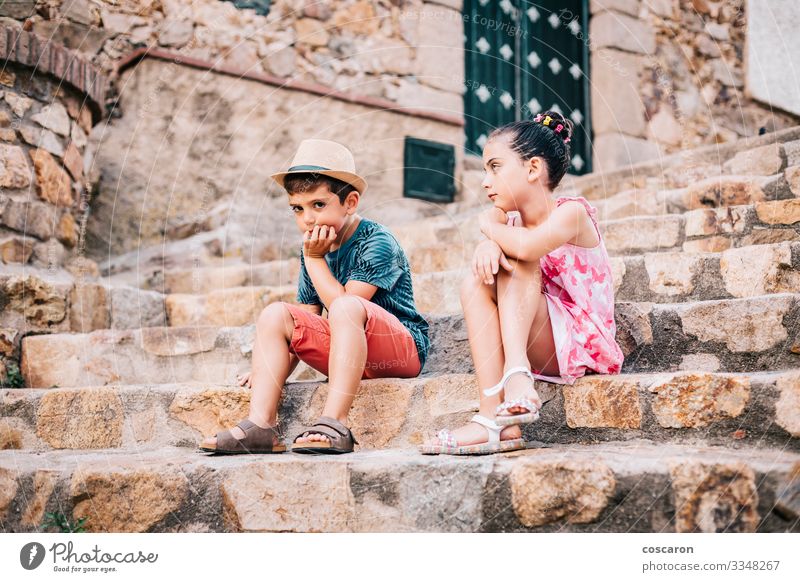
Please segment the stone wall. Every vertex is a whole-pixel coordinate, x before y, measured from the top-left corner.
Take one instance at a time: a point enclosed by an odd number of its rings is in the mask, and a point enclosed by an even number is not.
[[[745,85],[745,51],[747,18],[745,0],[592,0],[590,28],[593,90],[592,94],[595,141],[595,172],[604,171],[677,151],[757,135],[761,129],[769,132],[797,125],[800,119],[749,97]]]
[[[89,195],[98,177],[93,169],[88,136],[100,116],[108,82],[105,76],[72,52],[35,36],[14,20],[4,19],[0,24],[0,200],[0,366],[0,384],[18,385],[21,380],[16,362],[22,336],[32,330],[68,330],[71,323],[67,313],[70,303],[65,294],[71,283],[64,282],[64,266],[74,277],[96,274],[96,265],[84,258],[82,229],[87,213]],[[60,282],[51,285],[30,274],[45,272]]]
[[[0,257],[4,264],[29,265],[55,270],[79,254],[79,225],[87,207],[87,194],[91,187],[91,155],[85,155],[89,134],[99,113],[99,104],[87,96],[87,92],[103,100],[105,79],[68,51],[43,42],[13,22],[12,26],[0,25],[0,58],[4,62],[0,74]]]
[[[214,0],[20,0],[0,4],[0,15],[28,21],[33,32],[78,51],[104,71],[112,73],[118,61],[138,47],[162,48],[244,72],[261,73],[317,83],[359,94],[385,98],[402,105],[417,106],[422,103],[456,115],[462,114],[463,42],[460,0],[275,0],[266,16],[256,15],[253,10],[237,9],[232,3]]]
[[[774,13],[776,17],[752,19],[748,24],[745,61],[746,74],[745,81],[748,93],[757,99],[771,104],[787,112],[800,116],[800,48],[800,36],[796,33],[800,27],[800,4],[794,0],[747,0],[746,8],[750,13],[759,14]],[[783,58],[774,58],[777,53]]]
[[[464,71],[462,1],[454,0],[276,0],[266,17],[219,0],[50,0],[46,2],[22,1],[0,5],[0,15],[23,21],[30,30],[79,51],[104,71],[112,72],[134,50],[164,49],[230,71],[317,84],[356,96],[382,99],[388,103],[462,117]],[[750,97],[746,72],[747,0],[591,0],[589,44],[591,59],[594,172],[601,172],[696,146],[727,142],[796,125],[800,118]]]
[[[402,198],[402,138],[406,135],[453,143],[458,151],[456,178],[460,177],[463,107],[463,25],[460,0],[340,0],[276,0],[265,17],[220,0],[75,0],[28,2],[0,5],[0,14],[24,23],[33,33],[79,52],[116,81],[106,105],[111,117],[96,137],[102,152],[97,165],[103,176],[88,228],[90,253],[97,258],[217,228],[227,228],[233,237],[219,255],[242,254],[246,241],[284,224],[283,207],[277,208],[269,174],[287,162],[300,140],[309,137],[327,137],[350,145],[360,155],[359,167],[372,175],[369,197],[374,217],[395,223],[425,215],[425,204],[405,199],[389,212],[386,202]],[[176,72],[176,79],[155,77],[178,67],[165,64],[146,81],[127,71],[133,60],[160,52],[206,73]],[[252,255],[263,260],[271,258],[286,241],[279,235]],[[385,112],[398,108],[419,118]],[[334,89],[340,100],[320,96]],[[430,120],[430,116],[450,119],[448,124]],[[307,91],[291,91],[275,88],[285,85]],[[143,64],[140,68],[151,72],[157,64]],[[173,121],[172,108],[181,109]],[[354,116],[353,124],[339,121]],[[260,219],[251,209],[260,208]]]
[[[365,176],[370,186],[362,199],[361,214],[388,224],[398,224],[435,212],[437,205],[403,197],[403,148],[406,135],[453,144],[457,153],[456,181],[460,182],[462,126],[367,104],[219,73],[159,58],[146,58],[120,75],[120,105],[124,114],[97,127],[96,163],[103,171],[87,229],[88,248],[99,259],[217,229],[224,230],[225,246],[216,256],[239,257],[248,262],[260,262],[299,252],[299,236],[289,211],[285,193],[269,176],[288,167],[299,142],[306,138],[332,139],[348,146],[355,154],[357,171]]]

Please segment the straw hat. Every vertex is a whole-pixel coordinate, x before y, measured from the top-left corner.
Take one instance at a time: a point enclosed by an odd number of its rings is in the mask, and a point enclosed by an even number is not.
[[[349,184],[362,195],[368,186],[366,180],[355,172],[355,163],[352,153],[343,145],[333,141],[314,139],[306,139],[301,142],[288,170],[270,175],[274,180],[283,187],[285,176],[292,174],[311,172],[328,176],[341,180]]]

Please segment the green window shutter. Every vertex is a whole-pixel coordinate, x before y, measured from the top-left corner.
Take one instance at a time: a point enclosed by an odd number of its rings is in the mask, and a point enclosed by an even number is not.
[[[404,197],[421,199],[433,202],[449,203],[453,201],[455,193],[454,171],[455,167],[455,149],[453,145],[406,136],[404,146]]]
[[[466,90],[465,95],[466,139],[465,150],[480,156],[487,131],[514,120],[530,119],[541,111],[553,109],[573,120],[575,132],[570,143],[572,159],[570,173],[583,174],[591,171],[590,101],[588,33],[588,0],[545,0],[533,3],[520,0],[464,0]],[[513,107],[507,108],[508,98],[500,99],[504,94],[513,96]]]
[[[516,119],[517,54],[516,39],[507,33],[516,27],[512,3],[507,0],[500,2],[493,0],[465,0],[463,11],[469,17],[465,19],[465,109],[467,138],[466,151],[480,156],[486,138],[492,129]]]

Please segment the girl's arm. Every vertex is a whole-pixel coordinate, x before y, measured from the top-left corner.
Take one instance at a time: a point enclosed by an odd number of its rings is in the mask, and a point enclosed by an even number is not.
[[[574,204],[564,203],[554,210],[547,221],[537,227],[529,228],[520,228],[486,220],[481,221],[481,231],[490,239],[495,241],[507,257],[524,261],[532,261],[537,260],[578,236],[581,229],[583,217],[585,211],[583,205],[579,203]]]

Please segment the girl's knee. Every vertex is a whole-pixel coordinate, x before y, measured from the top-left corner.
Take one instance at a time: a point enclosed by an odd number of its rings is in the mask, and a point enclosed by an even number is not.
[[[509,275],[516,274],[523,274],[537,276],[541,276],[541,268],[539,260],[531,261],[522,261],[515,259],[509,259],[509,262],[514,269],[511,271],[506,271],[505,269],[501,269],[502,273]]]
[[[510,286],[517,286],[529,290],[538,289],[541,283],[541,268],[538,261],[525,261],[509,260],[513,268],[510,272],[501,268],[496,278],[502,281],[504,289]]]

